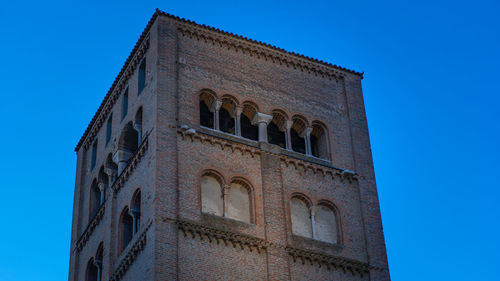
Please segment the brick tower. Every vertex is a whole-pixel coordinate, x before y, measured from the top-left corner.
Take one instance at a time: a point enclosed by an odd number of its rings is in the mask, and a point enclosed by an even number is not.
[[[280,49],[276,47],[179,18],[157,10],[148,24],[76,147],[77,162],[70,258],[69,280],[146,280],[390,280],[361,86],[362,74],[357,72]]]

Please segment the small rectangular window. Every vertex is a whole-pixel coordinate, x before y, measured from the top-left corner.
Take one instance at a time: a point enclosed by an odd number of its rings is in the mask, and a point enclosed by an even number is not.
[[[127,87],[123,96],[122,103],[122,120],[124,119],[127,114],[128,110],[128,89]]]
[[[138,95],[140,95],[145,86],[146,70],[146,59],[143,59],[143,60],[140,65],[139,69],[138,78]]]
[[[92,148],[91,165],[91,170],[95,167],[96,163],[97,149],[97,140],[96,140],[93,145]]]
[[[111,138],[112,128],[112,119],[113,115],[111,114],[107,121],[106,132],[106,145],[108,144]]]

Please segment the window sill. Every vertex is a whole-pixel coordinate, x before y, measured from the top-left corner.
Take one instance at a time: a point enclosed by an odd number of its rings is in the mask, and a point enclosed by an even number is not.
[[[291,238],[291,242],[292,246],[298,248],[302,248],[317,251],[323,251],[339,253],[344,247],[342,244],[336,243],[327,242],[311,238],[305,237],[298,235],[292,233]]]
[[[242,221],[237,220],[226,217],[223,217],[207,213],[201,213],[201,222],[209,226],[215,226],[219,228],[223,228],[225,230],[234,231],[238,231],[244,229],[252,228],[255,227],[255,224],[249,223]]]

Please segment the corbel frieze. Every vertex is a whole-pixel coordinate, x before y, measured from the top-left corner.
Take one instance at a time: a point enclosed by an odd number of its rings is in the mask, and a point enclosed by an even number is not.
[[[128,250],[127,254],[123,257],[111,276],[110,281],[117,281],[121,279],[136,259],[138,255],[144,248],[146,244],[147,240],[147,232],[152,224],[152,220],[151,220],[142,231],[139,237],[135,241],[134,243]]]
[[[122,93],[134,71],[143,58],[149,47],[150,43],[149,33],[138,48],[134,55],[130,60],[127,66],[119,75],[118,82],[114,85],[111,93],[103,107],[98,110],[98,114],[90,131],[85,140],[83,147],[87,150],[95,137],[107,118],[117,100]]]
[[[321,253],[297,248],[291,247],[286,247],[286,250],[291,257],[292,257],[294,262],[298,262],[299,260],[302,264],[317,265],[319,268],[324,266],[329,270],[335,269],[336,270],[342,270],[344,274],[350,272],[353,276],[359,274],[362,278],[364,274],[368,274],[371,269],[375,269],[375,267],[369,265],[369,264],[355,260],[349,259],[342,257],[331,256]]]
[[[239,38],[235,38],[240,36],[229,34],[218,34],[223,31],[211,31],[201,27],[194,26],[188,23],[178,22],[178,29],[181,35],[193,39],[221,47],[248,55],[252,57],[256,57],[277,64],[282,65],[304,72],[332,80],[333,79],[337,80],[346,75],[342,72],[323,65],[317,62],[309,61],[308,58],[294,53],[289,53],[282,49],[270,46],[260,46],[263,44],[243,37]]]
[[[105,205],[106,201],[104,201],[99,208],[97,212],[92,219],[85,230],[77,241],[76,244],[75,250],[79,252],[86,244],[94,230],[97,226],[101,220],[104,215],[105,211]]]
[[[222,243],[226,246],[238,247],[242,249],[257,250],[257,252],[266,251],[271,248],[286,251],[292,257],[294,262],[300,261],[304,264],[315,265],[321,267],[325,266],[329,270],[340,270],[344,273],[350,273],[353,275],[357,275],[363,276],[372,270],[376,270],[380,271],[384,270],[383,268],[372,266],[367,263],[342,257],[328,255],[323,253],[272,243],[260,238],[237,233],[208,226],[191,221],[183,220],[176,220],[177,228],[184,234],[184,237],[190,237],[193,239],[207,240],[209,242],[214,242],[218,244]]]
[[[127,181],[129,177],[135,169],[145,154],[148,148],[148,139],[149,133],[148,133],[143,140],[140,145],[136,152],[122,172],[112,185],[112,189],[115,196]]]
[[[206,240],[210,242],[215,242],[218,244],[222,243],[227,246],[231,244],[234,248],[238,247],[242,249],[242,250],[246,248],[251,251],[255,250],[259,253],[264,250],[269,246],[269,243],[262,239],[246,235],[228,231],[215,228],[203,225],[193,222],[185,220],[177,220],[177,226],[179,230],[181,230],[185,237],[190,236],[193,238],[198,238],[202,240]]]
[[[320,173],[324,176],[329,176],[333,179],[337,178],[343,183],[346,179],[350,183],[358,180],[358,176],[355,172],[344,169],[334,168],[336,167],[330,167],[313,163],[308,161],[291,157],[285,155],[281,155],[280,160],[288,167],[292,166],[296,169],[301,169],[305,171],[311,171],[316,174],[316,173]]]

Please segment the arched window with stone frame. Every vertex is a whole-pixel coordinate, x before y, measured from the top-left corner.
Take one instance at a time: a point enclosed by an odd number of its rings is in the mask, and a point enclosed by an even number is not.
[[[312,225],[311,214],[310,210],[312,205],[309,199],[302,195],[294,195],[290,201],[290,212],[292,228],[292,233],[296,235],[309,238],[313,238],[313,230]]]
[[[141,105],[136,112],[134,120],[134,128],[137,132],[137,141],[139,147],[141,143],[143,135],[142,129],[143,117],[143,108]]]
[[[203,213],[220,216],[224,216],[223,190],[224,183],[223,178],[221,175],[214,171],[207,171],[203,173],[200,181],[201,185],[201,210]]]
[[[200,125],[208,128],[215,129],[215,121],[216,103],[217,97],[215,93],[211,91],[207,90],[202,90],[202,91],[199,97],[199,105]]]
[[[109,153],[106,159],[106,164],[105,171],[107,171],[108,178],[109,184],[110,185],[112,185],[116,179],[117,177],[118,172],[118,168],[117,164],[113,161],[113,157],[111,153]],[[108,174],[109,172],[111,175]]]
[[[318,204],[315,208],[314,220],[315,234],[315,239],[326,242],[334,244],[339,243],[339,238],[340,234],[339,227],[338,212],[334,205],[329,202],[323,201]]]
[[[272,115],[273,117],[267,128],[268,140],[269,143],[277,145],[283,148],[286,148],[286,123],[288,119],[287,114],[280,110],[273,110]]]
[[[105,168],[103,164],[99,170],[98,177],[98,185],[103,185],[100,188],[102,194],[101,195],[100,205],[101,204],[104,202],[105,196],[105,191],[109,186],[109,178],[105,171]]]
[[[132,239],[133,235],[133,218],[130,213],[128,206],[124,207],[122,211],[119,219],[118,244],[118,253],[121,253],[128,245]]]
[[[306,154],[306,130],[308,126],[308,121],[304,117],[296,115],[292,119],[293,122],[290,130],[292,150],[299,153]]]
[[[97,213],[101,204],[101,191],[100,191],[97,179],[94,179],[90,187],[89,204],[89,222],[92,220]]]
[[[221,106],[219,110],[219,116],[218,120],[219,126],[219,130],[226,133],[232,134],[236,134],[236,108],[238,104],[237,100],[231,96],[227,95],[222,97],[222,101]]]
[[[240,117],[240,124],[241,136],[245,138],[257,141],[259,137],[259,129],[257,125],[253,124],[253,120],[258,111],[258,106],[253,103],[248,101],[243,103],[243,105]]]
[[[241,178],[236,178],[232,180],[227,191],[227,194],[224,199],[225,207],[225,216],[232,219],[248,223],[252,223],[253,216],[252,215],[252,203],[251,196],[252,192],[251,185],[245,180]]]
[[[313,121],[312,126],[312,130],[310,135],[311,149],[311,154],[316,157],[329,160],[329,150],[330,152],[329,146],[328,135],[326,127],[324,124],[318,121]]]
[[[120,138],[118,142],[118,150],[115,157],[118,163],[118,176],[124,170],[127,165],[129,161],[138,149],[138,132],[134,128],[133,122],[131,121],[126,124],[121,133]]]
[[[104,248],[103,246],[103,242],[101,242],[98,247],[95,255],[94,262],[95,267],[96,265],[97,271],[97,281],[101,281],[102,279],[103,258],[103,252]]]
[[[134,192],[130,206],[131,206],[131,213],[133,220],[133,227],[132,231],[134,236],[140,229],[141,215],[141,191],[142,190],[138,189]]]

